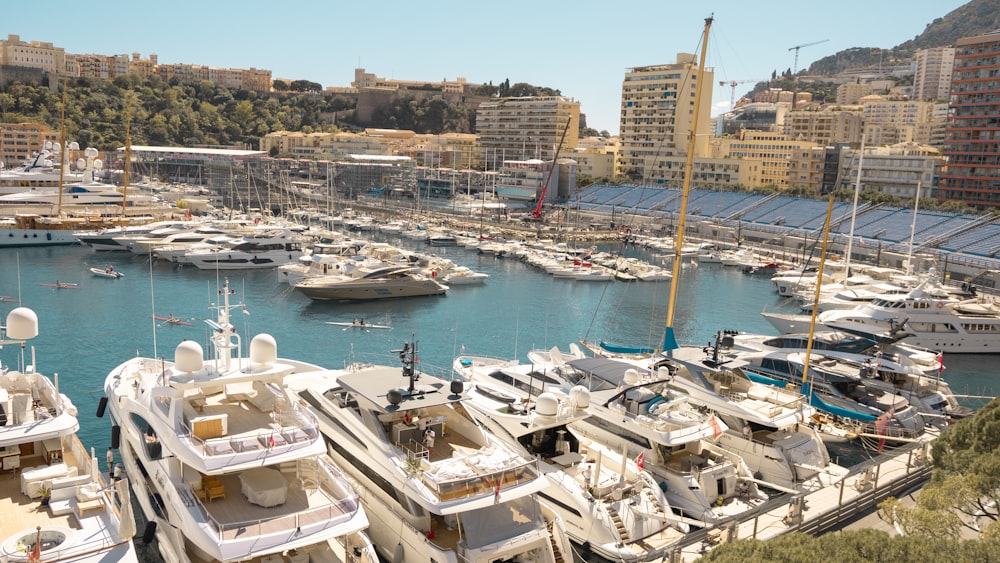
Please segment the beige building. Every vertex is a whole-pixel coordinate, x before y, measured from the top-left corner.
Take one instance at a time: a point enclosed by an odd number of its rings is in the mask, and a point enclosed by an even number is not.
[[[698,77],[699,67],[695,54],[679,53],[674,64],[647,66],[628,69],[623,80],[620,116],[620,170],[623,175],[638,180],[654,182],[668,180],[660,174],[674,175],[661,165],[662,158],[677,156],[686,157],[694,119],[695,96],[698,80],[703,80],[695,140],[695,154],[703,156],[708,153],[708,139],[711,129],[710,115],[714,76],[714,71],[706,70],[703,77]]]
[[[836,104],[840,106],[851,105],[858,105],[860,99],[873,93],[874,89],[871,84],[867,83],[850,82],[838,86],[836,92]]]
[[[949,96],[956,49],[951,46],[917,50],[915,58],[915,67],[912,98],[916,100],[947,100]]]
[[[8,35],[7,40],[0,41],[0,65],[37,69],[53,75],[63,75],[65,68],[66,53],[63,48],[54,47],[53,43],[35,41],[27,42],[21,41],[18,35]],[[15,17],[12,13],[9,17]]]
[[[578,147],[568,150],[564,149],[559,155],[560,159],[571,159],[577,163],[577,174],[594,178],[615,178],[619,175],[618,168],[618,154],[620,147],[617,137],[588,137],[580,139]]]
[[[842,107],[838,109],[812,109],[792,111],[785,114],[783,131],[788,138],[798,141],[807,141],[821,145],[834,145],[840,143],[860,143],[862,130],[862,114],[861,107]]]
[[[945,130],[948,103],[919,100],[891,99],[881,96],[871,95],[861,98],[862,112],[866,136],[866,143],[872,146],[892,145],[900,143],[915,143],[929,145],[942,143]]]
[[[845,150],[841,152],[837,189],[854,190],[858,180],[858,172],[859,164],[861,169],[860,190],[871,190],[910,199],[914,198],[919,184],[921,198],[930,198],[934,189],[935,170],[944,164],[945,159],[937,149],[915,143],[901,143],[891,146],[866,148],[862,160],[859,150]]]
[[[480,104],[476,113],[476,128],[481,149],[487,154],[499,155],[501,161],[532,159],[546,161],[554,160],[561,138],[563,151],[574,148],[578,145],[580,117],[580,103],[572,99],[560,96],[536,96],[494,99]],[[494,160],[487,156],[489,163]]]
[[[46,141],[59,142],[59,132],[43,124],[31,123],[0,123],[0,162],[9,167],[20,166],[23,162],[41,149]]]
[[[754,173],[750,178],[756,183],[744,185],[749,188],[766,187],[772,186],[783,189],[801,185],[816,186],[818,190],[822,177],[822,150],[820,150],[818,163],[813,156],[816,149],[823,149],[821,145],[807,141],[791,141],[783,134],[746,130],[740,132],[739,137],[729,138],[720,138],[713,140],[713,156],[721,158],[751,161]]]
[[[268,152],[275,146],[278,154],[318,160],[334,160],[346,158],[350,155],[375,155],[386,156],[390,154],[390,145],[384,137],[375,137],[352,133],[309,133],[282,131],[268,134],[261,138],[261,151]]]

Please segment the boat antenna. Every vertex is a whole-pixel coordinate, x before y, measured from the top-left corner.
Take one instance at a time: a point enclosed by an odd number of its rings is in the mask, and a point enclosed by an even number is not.
[[[679,211],[679,219],[675,243],[674,256],[672,267],[672,276],[667,315],[662,346],[664,351],[674,350],[679,347],[673,329],[673,323],[677,290],[681,272],[681,255],[692,176],[696,136],[702,98],[703,79],[705,67],[709,31],[713,20],[711,16],[705,19],[698,73],[698,78],[695,89],[695,104],[691,127],[689,135],[681,204]]]

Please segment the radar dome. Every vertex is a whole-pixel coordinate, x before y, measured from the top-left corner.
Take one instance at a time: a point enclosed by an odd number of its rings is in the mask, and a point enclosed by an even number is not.
[[[36,313],[31,309],[24,307],[18,307],[9,312],[6,319],[6,331],[8,337],[18,340],[25,340],[33,338],[38,335],[38,319]]]
[[[174,359],[177,369],[182,372],[189,373],[201,370],[203,366],[203,351],[201,346],[195,341],[188,340],[180,342],[175,350],[175,355]]]
[[[103,161],[100,159],[95,159],[93,162],[93,167],[98,170],[104,169],[103,168]]]
[[[275,339],[269,334],[263,333],[255,336],[250,343],[250,359],[252,363],[268,366],[274,362],[277,358],[277,345]]]
[[[75,141],[69,143],[68,148],[70,150],[74,151],[78,151],[79,149],[79,144]]]
[[[84,150],[84,153],[85,157],[89,158],[93,158],[97,157],[99,153],[96,148],[90,147],[89,147]]]
[[[86,164],[86,160],[82,158],[78,158],[76,162],[76,168],[81,170],[85,168]]]
[[[545,392],[539,395],[536,400],[535,413],[540,416],[553,417],[557,415],[558,411],[558,398],[552,393]]]
[[[657,375],[658,379],[669,379],[671,376],[669,368],[665,366],[662,366],[657,369]]]
[[[639,380],[639,373],[637,370],[630,368],[624,372],[623,380],[625,384],[631,386],[637,384]]]
[[[576,405],[577,408],[584,409],[588,408],[590,403],[590,390],[580,384],[571,388],[569,392],[569,397],[571,402]]]

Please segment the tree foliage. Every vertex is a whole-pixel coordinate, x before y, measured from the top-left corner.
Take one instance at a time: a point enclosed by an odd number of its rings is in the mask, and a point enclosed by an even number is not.
[[[307,127],[314,131],[337,131],[325,115],[354,108],[354,102],[343,95],[314,93],[319,85],[305,81],[295,81],[288,90],[265,95],[247,90],[223,88],[210,81],[203,81],[195,85],[164,83],[158,75],[146,78],[130,75],[117,77],[110,81],[81,78],[66,82],[66,104],[63,108],[61,89],[57,92],[43,86],[29,83],[12,83],[0,92],[0,122],[41,122],[58,131],[64,108],[67,139],[105,151],[124,146],[126,119],[131,121],[130,131],[132,144],[164,146],[225,145],[259,146],[259,139],[270,132],[283,130],[300,131]]]

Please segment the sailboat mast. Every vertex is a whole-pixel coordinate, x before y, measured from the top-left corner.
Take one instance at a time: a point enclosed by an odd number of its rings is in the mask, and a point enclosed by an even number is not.
[[[846,266],[845,277],[850,276],[850,265],[852,253],[853,238],[854,234],[857,208],[861,182],[863,161],[865,146],[866,134],[863,130],[862,135],[854,193],[850,227],[845,260]]]
[[[692,177],[696,136],[702,96],[709,30],[713,21],[713,16],[705,19],[695,94],[695,106],[689,135],[682,195],[672,271],[672,277],[663,342],[663,351],[677,349],[678,345],[673,330],[673,320],[674,316],[677,290],[680,277],[681,256],[689,195]]]
[[[126,214],[127,200],[127,192],[129,184],[129,180],[131,156],[130,125],[130,104],[126,109],[125,152],[123,175],[123,186],[122,209],[123,218]]]
[[[828,207],[824,232],[823,243],[820,257],[820,261],[815,288],[810,324],[808,341],[804,359],[803,376],[803,383],[806,383],[813,344],[813,336],[815,331],[815,327],[824,269],[834,200],[834,196],[832,192],[829,197]]]
[[[59,174],[57,204],[57,215],[61,215],[62,198],[63,194],[64,173],[66,161],[63,155],[67,154],[66,141],[65,111],[66,101],[66,81],[64,77],[63,84],[63,92],[61,113],[60,134],[60,142],[61,148]]]
[[[912,258],[916,224],[919,205],[921,186],[921,182],[919,179],[916,187],[916,191],[913,217],[911,223],[911,229],[908,252],[906,274],[908,276],[912,274]]]

